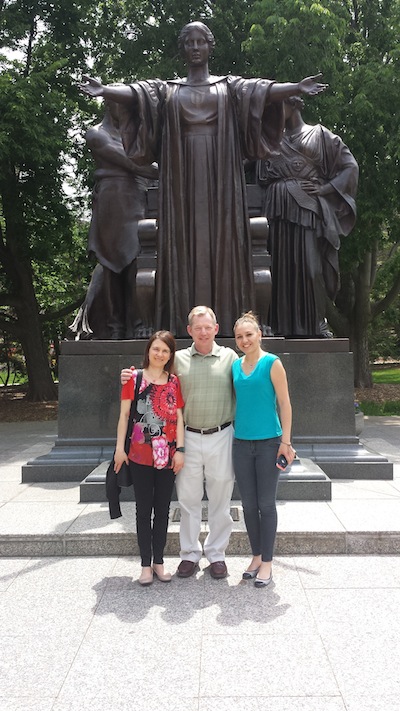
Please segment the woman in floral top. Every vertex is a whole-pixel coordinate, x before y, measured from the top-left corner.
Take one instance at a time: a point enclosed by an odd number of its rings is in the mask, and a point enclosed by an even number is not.
[[[158,331],[151,336],[145,350],[143,375],[135,407],[134,424],[128,456],[124,449],[131,405],[134,399],[137,371],[122,388],[120,414],[117,431],[117,442],[113,468],[117,474],[123,462],[129,463],[132,475],[136,504],[137,537],[141,556],[142,570],[138,583],[149,586],[153,581],[153,573],[163,582],[171,581],[171,574],[164,572],[163,555],[166,541],[170,503],[176,474],[180,471],[184,463],[184,428],[182,410],[184,404],[177,375],[172,374],[176,346],[174,336],[168,331]]]

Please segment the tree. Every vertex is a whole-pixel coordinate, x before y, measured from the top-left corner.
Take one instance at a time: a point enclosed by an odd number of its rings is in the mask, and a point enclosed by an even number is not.
[[[369,347],[371,359],[375,360],[379,358],[400,360],[400,294],[379,314],[374,317],[369,332]],[[400,269],[400,253],[398,249],[395,259],[393,255],[393,246],[388,246],[377,258],[381,266],[378,270],[372,293],[372,302],[381,305],[387,294],[391,292],[391,288]]]
[[[356,228],[342,243],[340,254],[342,286],[334,304],[327,304],[329,321],[337,336],[348,337],[354,354],[355,384],[360,387],[372,385],[369,363],[368,332],[373,319],[390,306],[400,291],[400,274],[397,256],[400,237],[398,204],[400,196],[399,159],[400,120],[399,116],[400,0],[353,0],[348,2],[299,0],[295,4],[289,0],[264,0],[256,3],[252,12],[253,24],[245,48],[253,65],[257,63],[261,71],[280,80],[291,80],[316,70],[322,71],[332,90],[308,105],[309,121],[320,121],[342,137],[349,146],[360,166],[360,182],[358,198],[358,220]],[[377,301],[372,300],[372,291],[383,253],[392,261],[391,277],[386,282],[388,291]]]
[[[254,0],[220,0],[216,3],[212,0],[158,0],[151,2],[132,0],[117,3],[113,0],[104,0],[98,7],[90,40],[90,54],[93,61],[93,73],[105,82],[116,81],[128,82],[132,80],[158,77],[165,79],[180,75],[185,69],[178,50],[178,35],[183,26],[190,21],[199,20],[209,25],[217,39],[213,60],[213,72],[224,74],[229,72],[239,74],[245,71],[245,56],[241,50],[241,45],[248,35],[249,27],[246,11],[254,4]]]
[[[69,152],[76,105],[71,90],[71,71],[83,58],[78,39],[84,25],[82,19],[86,3],[70,3],[67,11],[58,3],[39,1],[18,0],[1,4],[0,11],[2,45],[9,51],[0,57],[0,111],[2,118],[0,138],[0,261],[2,268],[0,279],[0,328],[22,344],[29,380],[28,398],[34,400],[56,399],[56,390],[49,367],[47,348],[43,338],[42,325],[46,317],[36,294],[38,275],[63,254],[66,260],[72,241],[72,213],[68,206],[62,183],[66,173],[65,157]],[[14,59],[10,52],[17,52]]]
[[[87,125],[98,120],[101,108],[78,94],[75,85],[83,72],[92,73],[106,82],[173,76],[183,71],[177,51],[177,33],[188,20],[201,19],[211,27],[217,40],[211,71],[223,74],[230,72],[292,81],[315,71],[322,71],[332,90],[309,103],[307,120],[322,122],[346,140],[361,168],[357,229],[343,242],[341,253],[342,288],[335,303],[329,305],[330,322],[337,335],[348,336],[355,354],[356,384],[369,384],[368,332],[374,319],[389,308],[400,288],[397,248],[399,241],[399,98],[400,0],[295,0],[222,0],[217,3],[210,0],[69,0],[0,0],[0,37],[7,52],[0,56],[0,266],[0,329],[22,343],[29,375],[29,396],[35,400],[55,397],[43,335],[60,313],[66,313],[83,293],[89,266],[84,256],[87,227],[78,220],[87,195],[89,166],[82,139]],[[74,201],[64,193],[71,160],[75,161],[73,180],[79,196]],[[381,263],[388,271],[380,280]],[[372,291],[377,274],[380,288]]]
[[[343,113],[343,120],[347,119],[351,144],[360,165],[360,189],[358,199],[358,220],[356,228],[350,239],[344,241],[341,252],[342,288],[330,313],[330,319],[339,334],[349,335],[354,354],[356,387],[372,387],[368,338],[368,334],[376,318],[391,306],[400,291],[400,274],[399,251],[400,239],[399,200],[400,196],[399,163],[400,122],[397,108],[400,96],[399,66],[400,54],[400,2],[348,2],[349,29],[346,39],[346,57],[349,65],[347,90],[343,97],[348,100],[347,116]],[[384,267],[387,274],[386,291],[374,299],[374,287],[378,274]]]
[[[0,328],[22,344],[29,380],[28,398],[36,400],[54,399],[56,394],[48,363],[48,339],[59,316],[73,309],[79,296],[83,297],[83,287],[88,267],[83,258],[86,239],[77,219],[76,207],[65,193],[64,186],[69,177],[68,161],[74,158],[78,167],[74,181],[88,187],[88,160],[82,143],[86,124],[98,119],[99,107],[80,96],[75,86],[82,73],[91,69],[107,81],[126,80],[140,76],[171,76],[179,70],[177,35],[182,25],[191,19],[213,17],[226,38],[216,48],[221,61],[234,62],[233,57],[240,54],[240,43],[245,36],[242,24],[243,3],[220,2],[217,8],[212,2],[186,1],[147,2],[139,0],[87,0],[64,2],[60,0],[2,0],[0,7],[0,35],[5,52],[0,57],[0,110],[2,117],[0,139]],[[78,277],[78,265],[83,276]]]

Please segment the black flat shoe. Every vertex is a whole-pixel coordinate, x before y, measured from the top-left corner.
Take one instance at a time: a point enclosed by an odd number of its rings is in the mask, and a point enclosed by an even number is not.
[[[266,587],[272,582],[272,571],[268,579],[263,579],[256,577],[254,583],[255,587],[259,588]]]
[[[260,566],[253,570],[246,570],[242,575],[242,579],[246,580],[250,580],[255,578],[260,568]]]

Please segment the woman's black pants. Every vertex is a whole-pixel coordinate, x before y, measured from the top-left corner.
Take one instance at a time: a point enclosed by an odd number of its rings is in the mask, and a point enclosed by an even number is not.
[[[130,466],[132,474],[136,503],[136,515],[137,537],[141,558],[142,566],[151,566],[152,562],[156,564],[162,564],[168,526],[170,503],[175,479],[175,475],[172,469],[156,469],[150,466],[141,465],[130,461]]]

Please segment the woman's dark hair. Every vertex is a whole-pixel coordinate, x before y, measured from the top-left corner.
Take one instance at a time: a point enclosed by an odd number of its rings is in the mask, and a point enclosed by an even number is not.
[[[179,35],[178,40],[178,46],[180,51],[183,52],[185,43],[187,37],[193,29],[196,29],[203,33],[209,45],[211,52],[215,46],[215,39],[213,34],[209,28],[203,23],[199,21],[195,21],[185,25],[182,29]]]
[[[165,366],[165,370],[169,373],[172,371],[174,363],[174,357],[176,349],[176,342],[173,334],[169,331],[164,330],[160,330],[152,334],[146,345],[143,361],[143,368],[147,368],[149,365],[149,351],[154,341],[158,339],[162,341],[167,345],[170,350],[171,355],[169,360]]]

